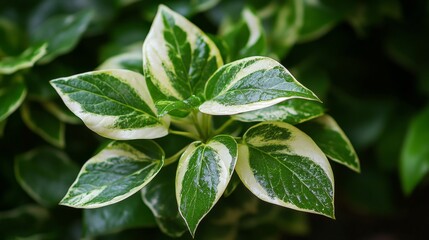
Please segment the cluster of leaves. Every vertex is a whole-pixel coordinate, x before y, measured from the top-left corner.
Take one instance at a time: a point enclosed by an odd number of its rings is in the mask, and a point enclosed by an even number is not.
[[[231,43],[244,38],[237,33],[246,28],[249,32],[246,44],[235,46],[225,45],[238,52],[228,57],[241,59],[225,64],[217,45],[198,28],[183,17],[164,6],[160,6],[143,46],[143,74],[124,69],[125,55],[116,67],[113,63],[104,66],[110,68],[52,80],[52,84],[70,110],[80,118],[88,128],[104,137],[122,141],[111,142],[96,155],[85,163],[77,178],[60,204],[83,208],[96,208],[116,203],[132,195],[154,180],[162,168],[178,160],[177,170],[175,176],[175,190],[178,210],[193,237],[198,225],[224,193],[235,170],[246,187],[262,200],[282,206],[334,217],[334,183],[332,171],[325,155],[359,172],[359,162],[351,144],[333,119],[325,114],[317,98],[312,92],[303,86],[278,62],[268,57],[240,57],[252,54],[262,55],[265,45],[261,25],[255,15],[249,10],[244,11],[243,20],[246,24],[226,33]],[[153,139],[163,137],[171,133],[195,140],[166,160],[162,148],[153,141],[137,139]],[[155,216],[165,217],[157,211],[165,204],[144,187],[143,198]],[[261,122],[241,131],[227,129],[234,121]],[[307,122],[302,128],[319,144],[320,148],[302,131],[290,124]],[[233,116],[217,128],[216,115]],[[175,235],[170,228],[158,220],[168,234]],[[234,190],[238,182],[232,182],[228,193]],[[163,194],[164,189],[157,188],[158,194]]]
[[[29,1],[8,1],[0,10],[0,109],[1,185],[0,234],[2,238],[33,237],[46,239],[90,237],[122,231],[117,237],[126,240],[140,235],[156,238],[152,229],[157,226],[165,233],[171,236],[187,238],[186,229],[193,231],[200,220],[196,238],[235,238],[278,239],[285,231],[295,234],[308,234],[308,215],[267,204],[257,198],[288,207],[333,216],[333,178],[324,155],[355,170],[360,169],[355,156],[343,157],[353,151],[348,140],[333,119],[325,113],[325,107],[341,123],[357,149],[367,162],[362,175],[344,174],[338,169],[336,198],[349,207],[357,207],[358,215],[370,212],[382,213],[393,209],[391,177],[396,178],[398,167],[404,192],[410,194],[428,173],[428,159],[426,146],[428,116],[424,99],[427,94],[427,58],[423,49],[427,40],[421,32],[428,27],[427,4],[422,1],[407,4],[394,0],[380,0],[367,2],[322,0],[318,1],[261,1],[179,0],[162,2],[181,14],[193,19],[204,30],[213,32],[213,27],[220,28],[217,36],[197,30],[189,30],[202,38],[199,51],[195,51],[195,44],[167,45],[185,51],[198,52],[201,59],[213,59],[208,71],[198,75],[203,63],[192,63],[191,58],[180,58],[176,53],[160,57],[162,67],[151,73],[153,59],[147,60],[140,47],[152,37],[152,51],[163,51],[162,41],[175,35],[182,40],[193,36],[182,25],[163,35],[149,28],[156,15],[159,1],[118,0],[62,1],[55,0]],[[244,68],[247,62],[254,61],[272,64],[302,89],[308,90],[294,80],[291,74],[274,59],[285,64],[296,77],[323,100],[324,106],[308,91],[306,97],[271,95],[272,99],[260,106],[249,103],[253,95],[246,99],[236,99],[231,108],[227,103],[235,95],[223,95],[234,91],[221,76]],[[296,183],[284,165],[278,166],[275,162],[285,154],[279,149],[288,149],[287,154],[305,158],[292,144],[291,132],[310,136],[323,160],[306,162],[296,159],[296,163],[308,163],[326,177],[318,186],[329,187],[325,211],[315,207],[310,193],[303,199],[288,199],[279,184]],[[99,81],[93,75],[115,82],[97,90],[120,102],[112,103],[95,94],[85,100],[99,105],[72,104],[71,109],[86,122],[108,106],[110,116],[103,121],[91,120],[88,126],[102,136],[121,140],[112,142],[86,131],[81,122],[59,100],[48,80],[91,70],[96,67],[97,71],[61,79],[68,82]],[[216,172],[210,175],[223,180],[201,179],[217,185],[198,189],[190,183],[197,173],[189,167],[196,163],[226,162],[222,146],[237,150],[230,152],[231,166],[218,171],[216,166],[200,165],[204,169]],[[98,208],[80,211],[57,206],[72,185],[63,203],[77,207],[79,202],[117,203]],[[130,178],[118,182],[126,185],[124,193],[105,194],[115,187],[110,182],[123,175]],[[263,182],[271,176],[251,170],[262,168],[266,172],[276,172],[284,178],[284,182]],[[184,184],[190,186],[188,194],[195,194],[196,199],[180,199]],[[151,140],[123,140],[132,135],[134,139],[156,137],[164,133],[169,135]],[[73,92],[63,93],[69,101],[83,93]],[[211,191],[214,196],[199,198],[200,191]],[[273,164],[261,167],[255,156]],[[186,81],[169,81],[178,78],[194,79],[189,86]],[[107,170],[103,178],[88,174]],[[202,211],[193,216],[187,206]],[[125,229],[140,227],[137,235]],[[216,72],[221,72],[218,77],[206,82]],[[182,60],[183,66],[167,63]],[[232,112],[249,107],[254,111]],[[56,148],[46,147],[39,137]],[[410,81],[399,81],[392,86],[391,80],[406,79]],[[84,182],[99,182],[95,188]],[[23,231],[20,225],[34,223]],[[169,10],[164,10],[177,18],[183,18]],[[130,105],[140,110],[136,112],[126,107]],[[178,170],[183,173],[177,182]],[[77,198],[90,195],[93,199]],[[90,157],[79,172],[79,167]],[[262,236],[257,227],[264,229]],[[120,71],[106,69],[128,69]],[[232,172],[234,162],[236,174]]]

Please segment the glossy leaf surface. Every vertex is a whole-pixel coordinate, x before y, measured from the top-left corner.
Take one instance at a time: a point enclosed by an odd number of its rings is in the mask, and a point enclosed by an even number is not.
[[[350,141],[335,120],[329,115],[324,115],[307,122],[306,122],[299,126],[299,128],[309,135],[316,143],[327,156],[334,161],[344,165],[353,170],[360,173],[360,165],[358,157]]]
[[[271,106],[289,99],[298,98],[318,101],[318,98],[309,90],[302,85],[291,75],[289,71],[276,61],[267,57],[249,57],[222,66],[208,81],[205,88],[205,96],[207,100],[199,108],[201,112],[213,115],[229,115],[256,110]]]
[[[235,119],[244,122],[275,121],[282,121],[294,125],[317,117],[323,115],[324,111],[324,107],[321,103],[314,101],[310,101],[302,99],[291,99],[272,106],[258,110],[243,113],[231,116]]]
[[[126,70],[101,70],[98,71],[80,74],[69,77],[52,80],[51,84],[62,98],[64,102],[72,112],[82,119],[86,126],[95,132],[104,137],[121,140],[136,139],[148,139],[161,137],[167,134],[168,119],[159,119],[156,114],[156,109],[146,86],[145,78],[141,74]]]
[[[178,100],[161,100],[156,103],[156,106],[158,110],[158,114],[159,116],[163,116],[167,114],[169,114],[176,117],[186,117],[189,113],[191,111],[201,105],[202,100],[198,97],[194,95],[182,101]]]
[[[145,75],[150,82],[149,87],[155,100],[163,100],[167,98],[174,100],[184,100],[195,94],[201,95],[204,85],[211,75],[219,67],[223,64],[221,56],[218,49],[211,39],[206,36],[200,29],[183,17],[166,7],[161,5],[154,20],[150,31],[143,45],[143,59]]]
[[[223,194],[233,173],[237,157],[237,144],[233,137],[224,135],[218,135],[205,144],[198,142],[192,143],[182,155],[179,161],[179,165],[177,169],[176,180],[176,196],[180,212],[188,226],[189,231],[194,235],[197,227],[202,219],[211,209]]]
[[[135,140],[137,141],[120,142],[116,141],[109,144],[96,155],[87,161],[83,166],[77,178],[62,200],[60,204],[72,207],[81,208],[94,208],[109,205],[120,201],[130,196],[138,191],[151,181],[161,168],[164,161],[164,154],[161,148],[157,144],[150,140]]]
[[[244,184],[249,190],[259,198],[265,201],[282,206],[302,211],[321,214],[329,217],[334,218],[334,183],[333,174],[329,163],[324,154],[313,141],[312,139],[295,127],[289,124],[281,122],[265,122],[252,127],[244,134],[243,143],[239,145],[239,157],[236,168],[237,173]]]

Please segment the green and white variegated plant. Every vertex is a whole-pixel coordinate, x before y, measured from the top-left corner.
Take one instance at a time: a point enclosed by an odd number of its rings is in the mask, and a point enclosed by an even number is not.
[[[287,69],[278,62],[270,58],[261,56],[248,56],[225,64],[224,59],[233,59],[237,57],[223,58],[217,43],[185,18],[164,6],[160,6],[150,31],[143,44],[142,69],[143,74],[125,69],[118,69],[125,60],[110,62],[96,71],[55,79],[50,82],[69,109],[82,120],[89,129],[106,138],[114,140],[102,149],[83,166],[77,178],[60,204],[78,208],[95,208],[112,204],[122,200],[141,190],[143,200],[153,212],[162,230],[170,234],[162,209],[167,203],[162,201],[175,192],[156,194],[157,188],[151,181],[168,186],[168,181],[157,179],[157,174],[163,172],[164,167],[178,161],[174,180],[177,206],[170,209],[177,210],[193,237],[198,225],[224,194],[235,171],[245,186],[261,200],[292,209],[319,214],[334,218],[334,177],[327,157],[359,172],[359,162],[352,145],[333,118],[324,114],[324,108],[317,96],[297,81]],[[158,139],[165,139],[179,135],[190,139],[190,144],[166,158],[162,146],[157,144]],[[259,52],[260,42],[244,40],[244,44],[234,46],[246,48],[246,52]],[[258,19],[247,9],[243,19],[247,24],[238,24],[239,31]],[[246,35],[250,39],[265,39],[261,29]],[[176,214],[169,212],[171,222]],[[132,63],[139,63],[133,54]]]

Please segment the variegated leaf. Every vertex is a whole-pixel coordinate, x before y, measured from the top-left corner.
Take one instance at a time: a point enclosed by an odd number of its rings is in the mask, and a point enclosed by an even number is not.
[[[201,95],[204,85],[211,75],[214,72],[223,64],[221,56],[218,49],[211,39],[206,36],[200,29],[183,17],[166,7],[161,5],[143,45],[143,63],[145,75],[150,82],[149,87],[153,96],[156,101],[165,99],[182,100],[189,98],[192,94]]]
[[[195,142],[190,145],[180,158],[176,176],[176,197],[180,212],[186,223],[191,234],[194,235],[197,227],[202,219],[211,209],[223,194],[233,173],[237,157],[237,144],[233,137],[224,135],[218,135],[206,143]]]
[[[23,69],[31,67],[41,58],[46,54],[47,45],[48,44],[44,43],[43,44],[39,44],[34,46],[32,46],[27,49],[20,55],[16,57],[9,57],[3,58],[0,62],[0,74],[10,74],[15,72],[21,69]]]
[[[21,105],[25,98],[27,91],[25,84],[21,81],[7,80],[3,79],[0,82],[0,121],[4,120],[11,114]]]
[[[306,122],[300,125],[299,128],[309,135],[316,143],[327,156],[334,161],[344,165],[353,170],[360,173],[360,165],[358,157],[351,143],[345,134],[335,120],[331,116],[327,115],[323,115],[308,122]]]
[[[127,70],[101,70],[77,75],[69,77],[52,80],[51,84],[62,98],[64,102],[72,112],[82,119],[86,126],[95,132],[104,137],[121,140],[138,139],[150,139],[165,136],[168,132],[168,128],[169,122],[168,118],[161,119],[157,117],[155,105],[151,98],[147,88],[145,79],[143,75]]]
[[[264,30],[261,23],[259,19],[251,10],[247,8],[243,10],[241,19],[238,23],[232,24],[225,24],[225,29],[221,29],[223,33],[221,33],[222,39],[224,39],[229,47],[231,59],[234,60],[252,56],[261,56],[267,54],[267,45]]]
[[[150,140],[137,140],[124,142],[115,141],[109,144],[96,155],[87,161],[83,166],[77,178],[68,191],[65,197],[61,200],[60,204],[72,207],[81,208],[96,208],[112,204],[120,201],[130,196],[145,186],[159,171],[162,167],[164,162],[164,152],[156,143]]]
[[[191,110],[195,109],[196,108],[201,104],[202,100],[197,96],[193,95],[187,99],[182,101],[180,100],[161,100],[159,101],[155,104],[157,108],[159,116],[163,116],[167,114],[169,114],[175,117],[179,117],[182,118],[187,116]]]
[[[319,100],[313,93],[302,85],[291,75],[289,71],[276,61],[267,57],[249,57],[224,65],[217,71],[213,75],[206,84],[205,91],[205,96],[207,100],[199,108],[201,112],[213,115],[229,115],[256,110],[268,107],[289,99],[298,98],[312,100]]]
[[[264,122],[252,127],[244,134],[243,143],[239,145],[239,155],[236,170],[244,185],[259,198],[265,201],[282,206],[302,211],[321,214],[330,217],[334,218],[334,182],[332,170],[325,155],[313,141],[312,139],[295,127],[289,124],[281,122]]]
[[[317,117],[323,115],[324,111],[323,105],[319,102],[314,101],[310,101],[303,99],[291,99],[272,106],[258,110],[243,113],[231,116],[236,120],[246,122],[273,121],[280,121],[288,123],[294,125]]]

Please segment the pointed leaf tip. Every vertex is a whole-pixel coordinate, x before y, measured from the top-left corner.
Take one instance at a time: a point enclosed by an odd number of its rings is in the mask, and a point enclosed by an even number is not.
[[[196,26],[184,17],[165,6],[161,5],[158,10],[150,30],[143,44],[143,64],[145,75],[150,82],[150,86],[154,89],[153,93],[155,101],[162,100],[184,100],[193,95],[201,94],[205,84],[213,72],[215,72],[223,63],[219,50],[213,41]]]
[[[256,125],[252,127],[244,134],[243,143],[239,145],[239,157],[237,163],[236,170],[241,180],[248,189],[261,200],[282,206],[301,211],[320,214],[334,219],[334,183],[333,174],[329,163],[324,154],[308,136],[295,127],[289,124],[281,122],[264,122]]]
[[[86,126],[101,136],[117,140],[148,139],[158,138],[168,134],[169,117],[158,118],[155,105],[148,90],[144,76],[138,73],[127,70],[100,70],[63,78],[55,79],[50,82],[62,99],[68,108],[84,122]]]
[[[326,114],[312,120],[299,125],[299,128],[308,134],[316,143],[327,156],[329,158],[334,161],[343,165],[356,172],[360,173],[360,164],[359,159],[350,141],[338,124],[331,116]]]
[[[198,142],[192,143],[180,158],[176,176],[176,197],[178,204],[180,213],[185,221],[192,236],[194,236],[197,228],[201,221],[213,207],[222,195],[226,188],[232,176],[236,162],[238,150],[236,141],[233,137],[225,135],[218,135],[205,144]]]
[[[122,142],[114,141],[108,145],[96,155],[87,161],[82,168],[77,178],[64,197],[59,204],[77,208],[95,208],[109,205],[120,201],[130,196],[142,188],[153,179],[163,166],[164,162],[164,152],[156,143],[150,140],[137,140],[133,141]]]
[[[267,57],[249,57],[224,65],[214,73],[205,86],[205,96],[207,100],[199,108],[200,111],[212,115],[230,115],[262,109],[290,99],[296,98],[320,101],[315,94],[301,84],[293,77],[289,71],[276,61]]]

